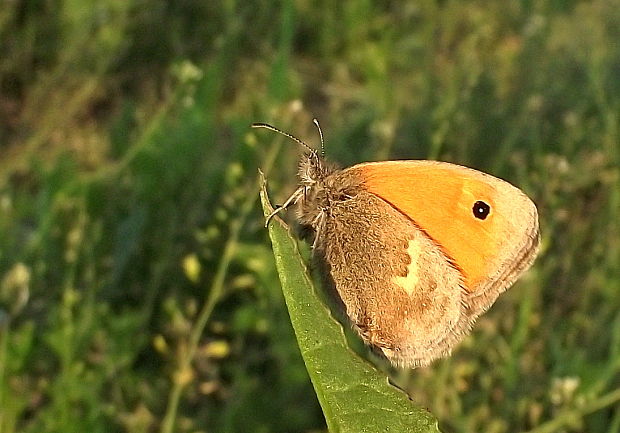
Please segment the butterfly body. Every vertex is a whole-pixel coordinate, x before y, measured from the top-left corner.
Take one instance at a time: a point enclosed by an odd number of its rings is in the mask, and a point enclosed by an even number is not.
[[[505,181],[481,172],[454,164],[434,161],[388,161],[364,163],[343,169],[337,168],[300,140],[267,124],[254,124],[282,133],[308,149],[299,165],[299,187],[282,206],[275,210],[268,218],[290,205],[295,205],[298,222],[314,234],[314,256],[319,259],[340,306],[363,341],[396,365],[406,367],[424,366],[436,359],[448,355],[453,347],[469,332],[473,323],[532,263],[538,251],[540,237],[537,211],[533,202],[517,188]]]

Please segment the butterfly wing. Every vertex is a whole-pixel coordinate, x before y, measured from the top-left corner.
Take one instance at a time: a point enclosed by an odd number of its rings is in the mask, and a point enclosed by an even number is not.
[[[324,261],[342,308],[364,341],[397,365],[414,366],[426,365],[435,359],[448,354],[451,348],[468,329],[461,289],[461,275],[450,263],[442,251],[403,214],[375,195],[354,187],[345,194],[339,193],[340,199],[333,199],[316,225],[316,256]],[[347,184],[346,176],[335,175],[331,180],[330,192],[338,191],[336,185]]]
[[[539,243],[539,231],[537,211],[532,201],[518,189],[507,182],[475,170],[447,163],[431,161],[390,161],[386,162],[360,164],[350,168],[363,179],[364,188],[386,202],[407,217],[429,237],[450,259],[454,267],[461,273],[469,311],[472,320],[491,305],[500,293],[504,291],[530,266],[537,252]]]

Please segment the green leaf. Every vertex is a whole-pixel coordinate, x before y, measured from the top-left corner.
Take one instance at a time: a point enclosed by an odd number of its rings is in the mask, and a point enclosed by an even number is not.
[[[331,315],[314,288],[304,263],[298,252],[296,242],[291,236],[286,225],[275,217],[269,224],[269,231],[281,284],[295,333],[305,364],[321,405],[330,432],[399,432],[438,432],[437,420],[427,411],[414,405],[405,393],[389,384],[386,376],[349,349],[341,326]],[[273,209],[266,194],[264,178],[260,194],[264,214],[268,215]]]

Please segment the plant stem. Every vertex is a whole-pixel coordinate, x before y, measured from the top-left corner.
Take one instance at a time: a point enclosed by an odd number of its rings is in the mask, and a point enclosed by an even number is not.
[[[526,433],[549,433],[558,431],[566,426],[573,425],[586,415],[597,411],[620,401],[620,388],[615,390],[594,400],[588,402],[582,406],[575,408],[566,409],[562,411],[553,419],[531,430]]]
[[[224,292],[224,282],[231,262],[235,254],[241,230],[254,206],[258,196],[257,192],[260,188],[260,180],[257,176],[256,181],[247,188],[246,200],[242,203],[238,215],[230,224],[229,236],[223,251],[217,270],[207,297],[196,321],[190,332],[188,344],[188,349],[183,355],[173,376],[173,387],[168,399],[167,408],[162,423],[160,433],[170,433],[174,432],[174,426],[182,392],[186,384],[185,380],[178,380],[175,375],[187,371],[193,360],[201,337],[215,306],[221,298]],[[266,171],[270,170],[274,163],[276,155],[279,151],[281,140],[276,140],[265,157],[263,166]]]

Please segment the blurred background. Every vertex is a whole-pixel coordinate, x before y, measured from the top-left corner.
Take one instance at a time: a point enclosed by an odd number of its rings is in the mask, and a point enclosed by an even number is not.
[[[280,203],[293,191],[300,147],[269,131],[249,129],[251,122],[269,122],[318,147],[319,139],[311,118],[319,118],[326,138],[326,156],[343,165],[379,159],[440,159],[470,166],[509,180],[527,192],[539,206],[543,239],[542,251],[533,268],[483,316],[452,357],[414,371],[384,370],[418,403],[437,415],[444,432],[620,432],[620,3],[615,0],[400,1],[216,0],[3,0],[0,9],[0,432],[325,432],[325,423],[292,334],[258,203],[257,168],[266,171],[273,200]]]

